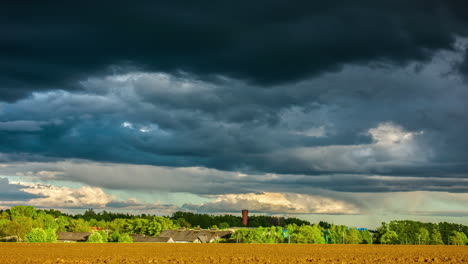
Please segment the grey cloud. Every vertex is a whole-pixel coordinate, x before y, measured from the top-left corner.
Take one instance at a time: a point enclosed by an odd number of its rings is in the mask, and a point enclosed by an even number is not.
[[[121,209],[131,210],[148,211],[155,210],[159,212],[157,213],[168,212],[174,212],[178,210],[180,210],[180,208],[174,205],[169,204],[151,203],[143,202],[133,199],[134,200],[129,199],[131,200],[115,200],[110,202],[106,204],[106,208],[113,209],[118,209],[123,210]]]
[[[269,172],[285,174],[370,173],[407,175],[428,173],[459,174],[466,172],[465,150],[468,143],[462,135],[467,132],[465,122],[467,118],[464,103],[468,95],[463,83],[455,76],[437,76],[452,66],[445,60],[458,56],[457,52],[446,52],[436,56],[432,63],[415,72],[411,66],[404,68],[371,69],[367,67],[348,66],[339,73],[329,74],[289,86],[273,86],[268,89],[262,89],[239,81],[226,79],[218,83],[209,83],[194,79],[189,74],[183,77],[164,74],[134,73],[91,79],[86,82],[87,94],[62,92],[38,94],[29,99],[1,106],[0,122],[14,122],[26,117],[41,122],[55,118],[63,121],[44,125],[41,130],[26,134],[2,132],[0,151],[13,154],[28,153],[57,158],[77,158],[108,162],[148,164],[170,166],[201,166],[223,170],[240,170],[256,173]],[[405,133],[420,133],[410,142],[392,148],[376,145],[368,129],[373,129],[390,120]],[[314,130],[323,129],[321,136],[309,135]],[[398,156],[400,149],[410,157]],[[447,120],[453,120],[451,127],[446,125]],[[368,156],[358,152],[369,151]]]
[[[48,1],[47,5],[33,1],[5,2],[0,8],[0,32],[3,37],[0,55],[0,99],[11,101],[26,97],[34,91],[57,89],[75,90],[82,88],[77,82],[92,75],[138,68],[147,71],[160,71],[169,73],[188,72],[207,80],[219,75],[240,79],[263,85],[294,82],[327,72],[339,71],[343,65],[351,63],[365,65],[373,61],[382,61],[396,65],[404,65],[413,61],[427,62],[437,50],[452,49],[457,35],[467,35],[466,2],[456,0],[439,1],[435,0],[397,1],[320,1],[299,1],[293,6],[282,1],[209,1],[195,4],[189,1],[156,2],[145,0],[134,1],[131,5],[123,1],[92,1],[82,1],[78,4],[71,4],[60,1]]]
[[[460,51],[444,51],[434,55],[432,61],[424,65],[413,64],[400,68],[389,65],[385,68],[347,65],[339,73],[329,73],[293,84],[277,84],[267,88],[224,77],[208,82],[189,74],[172,75],[163,73],[134,72],[89,78],[82,83],[86,90],[80,93],[61,91],[39,93],[17,102],[0,104],[0,122],[7,123],[29,120],[42,124],[40,130],[24,132],[0,130],[0,159],[6,162],[81,159],[94,162],[130,164],[139,164],[174,167],[203,167],[213,169],[205,174],[193,174],[193,178],[198,178],[210,184],[196,189],[198,194],[208,194],[258,192],[265,188],[287,192],[293,186],[304,193],[315,187],[336,191],[373,192],[424,190],[455,192],[464,192],[463,182],[457,187],[455,182],[409,182],[404,186],[365,179],[372,175],[385,175],[402,177],[453,178],[466,179],[468,168],[466,161],[468,142],[466,138],[468,117],[465,108],[468,92],[465,84],[458,75],[446,74],[452,70],[452,62],[460,59]],[[98,168],[87,172],[72,168],[68,175],[74,181],[116,189],[144,189],[153,186],[159,190],[191,192],[190,184],[181,186],[175,181],[191,183],[196,180],[162,171],[163,175],[174,178],[163,184],[149,184],[155,176],[147,172],[131,169],[120,169],[100,168],[114,178],[104,183],[95,175],[102,175]],[[304,188],[297,187],[294,175],[320,178],[325,175],[342,175],[347,186],[334,181],[323,183],[304,180]],[[286,175],[281,180],[285,186],[282,190],[276,182],[255,186],[268,173]],[[255,176],[226,185],[232,175],[228,172],[240,172]],[[128,183],[128,175],[140,174],[140,181]],[[219,171],[225,171],[224,176],[218,177]]]
[[[41,130],[41,126],[43,122],[32,121],[28,120],[18,120],[14,121],[0,122],[0,131],[37,131]]]
[[[468,211],[463,211],[459,210],[461,211],[421,211],[411,212],[411,214],[427,216],[440,216],[459,217],[467,217],[468,215]],[[403,213],[408,213],[406,212],[400,212]]]
[[[149,166],[142,165],[93,163],[76,161],[72,161],[55,163],[21,163],[16,165],[12,164],[4,168],[0,168],[0,172],[6,175],[26,175],[40,181],[63,181],[83,183],[93,186],[110,189],[148,192],[152,191],[182,193],[191,193],[199,195],[215,195],[271,192],[280,193],[316,194],[328,197],[342,198],[337,192],[348,193],[408,192],[421,191],[431,191],[455,193],[466,193],[468,189],[468,183],[466,175],[460,178],[452,178],[442,175],[435,177],[385,176],[378,175],[352,174],[309,175],[273,174],[245,174],[237,172],[229,172],[197,167],[177,168]],[[332,195],[326,193],[326,190],[333,191]],[[26,169],[27,173],[21,172]],[[129,182],[129,177],[133,178]]]
[[[458,68],[459,71],[463,74],[464,74],[465,79],[468,83],[468,45],[467,44],[465,48],[465,52],[464,56],[463,61],[459,63]]]
[[[41,206],[51,205],[62,208],[87,208],[91,205],[110,210],[125,210],[138,212],[149,211],[170,213],[179,210],[189,210],[198,212],[235,213],[241,207],[249,207],[253,212],[293,214],[389,214],[422,215],[422,210],[427,215],[440,215],[444,209],[448,216],[457,211],[463,211],[468,201],[467,191],[468,183],[465,178],[395,176],[367,175],[317,175],[245,174],[237,172],[218,171],[205,168],[177,168],[122,164],[102,164],[76,160],[72,162],[46,163],[27,163],[9,164],[0,168],[0,173],[6,175],[27,171],[18,175],[30,177],[36,181],[61,181],[61,185],[75,182],[98,187],[89,187],[82,189],[56,188],[51,185],[39,185],[31,191],[48,195],[44,198],[34,200],[34,205]],[[191,193],[210,200],[199,204],[187,202],[181,207],[158,202],[142,202],[135,199],[123,200],[105,193],[111,189],[115,189],[146,194],[162,192],[176,193],[183,197],[183,193]],[[65,201],[73,199],[77,200],[72,204]],[[56,177],[50,178],[51,173]]]
[[[5,178],[0,178],[0,201],[27,201],[31,199],[44,197],[41,195],[37,195],[26,192],[22,190],[28,188],[23,186],[16,184],[9,183],[9,180]]]

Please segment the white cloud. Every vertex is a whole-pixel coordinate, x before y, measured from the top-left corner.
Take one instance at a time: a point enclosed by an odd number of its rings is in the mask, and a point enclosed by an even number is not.
[[[376,127],[368,129],[367,133],[372,136],[374,142],[370,144],[352,145],[335,145],[315,147],[300,147],[283,150],[270,154],[270,158],[277,163],[286,162],[290,162],[298,164],[303,167],[314,170],[324,172],[329,171],[334,172],[338,171],[349,172],[367,172],[371,170],[375,170],[388,173],[392,166],[400,166],[420,164],[426,162],[432,153],[430,147],[423,145],[417,141],[417,137],[424,133],[421,131],[413,132],[404,130],[401,126],[390,122],[383,122]]]
[[[391,122],[384,122],[379,124],[376,128],[371,128],[368,132],[376,142],[377,144],[384,145],[389,145],[408,144],[414,137],[418,135],[423,134],[423,131],[417,132],[412,132],[404,131],[402,127],[395,124]]]
[[[210,202],[199,205],[187,204],[183,206],[185,208],[205,212],[237,212],[244,208],[254,212],[274,214],[355,214],[359,213],[359,209],[353,205],[344,201],[340,201],[335,199],[312,195],[289,193],[275,193],[267,192],[259,194],[254,193],[240,194],[231,194],[211,196],[214,200]]]
[[[10,199],[4,200],[0,200],[0,208],[22,204],[32,205],[39,208],[70,209],[82,209],[89,208],[142,213],[149,213],[161,215],[163,214],[167,215],[179,210],[178,206],[166,204],[162,204],[158,201],[154,202],[142,202],[135,198],[130,198],[125,200],[119,199],[117,196],[106,193],[103,189],[98,187],[84,186],[79,188],[63,187],[55,186],[51,184],[47,184],[24,182],[14,182],[4,187],[2,180],[8,182],[8,180],[0,178],[0,188],[5,196]],[[16,200],[11,198],[26,198],[28,199]]]
[[[128,122],[123,122],[122,125],[122,127],[133,129],[133,127],[132,123]]]
[[[24,186],[23,192],[44,196],[44,198],[39,198],[31,199],[28,204],[38,207],[61,208],[74,208],[72,207],[85,208],[89,207],[98,208],[103,208],[110,202],[116,199],[116,197],[105,193],[101,188],[95,187],[85,186],[75,189],[68,187],[59,187],[52,185],[47,185],[35,183],[25,183],[18,182],[17,184]]]

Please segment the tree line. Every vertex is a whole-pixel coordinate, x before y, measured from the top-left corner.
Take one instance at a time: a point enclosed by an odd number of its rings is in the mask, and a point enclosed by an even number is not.
[[[137,234],[149,236],[158,236],[163,230],[184,228],[204,228],[224,229],[242,226],[242,218],[238,216],[198,214],[189,212],[176,212],[170,216],[157,216],[144,214],[136,215],[116,213],[104,211],[97,213],[91,209],[87,210],[83,214],[69,215],[56,210],[42,210],[29,206],[16,206],[6,210],[0,210],[0,237],[17,237],[20,241],[35,242],[56,242],[58,232],[91,232],[92,228],[100,230],[92,233],[88,238],[89,242],[132,242],[131,235]],[[411,220],[384,222],[375,230],[357,229],[342,225],[335,225],[322,221],[316,224],[296,218],[289,218],[259,215],[249,216],[248,227],[239,229],[235,231],[228,242],[249,243],[295,243],[334,244],[393,244],[422,245],[467,245],[468,226],[450,223],[425,223]]]
[[[466,245],[468,242],[467,235],[468,237],[468,226],[457,224],[444,222],[438,223],[425,223],[416,221],[404,220],[402,221],[392,221],[389,223],[384,223],[376,230],[375,237],[376,241],[382,244],[421,245]]]

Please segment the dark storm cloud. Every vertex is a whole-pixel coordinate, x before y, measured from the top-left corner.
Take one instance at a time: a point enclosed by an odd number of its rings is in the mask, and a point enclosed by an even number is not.
[[[293,5],[276,1],[191,3],[138,1],[127,6],[118,1],[80,2],[72,5],[50,0],[48,4],[35,2],[24,5],[14,2],[0,9],[0,102],[0,117],[0,161],[8,165],[3,170],[12,175],[19,171],[46,180],[72,181],[117,190],[154,190],[170,192],[189,192],[199,195],[220,195],[228,193],[292,192],[306,194],[324,190],[346,193],[430,191],[466,193],[468,171],[468,113],[466,109],[468,90],[459,73],[468,72],[468,53],[459,47],[467,44],[466,2],[459,1],[367,1],[297,2]],[[31,170],[11,165],[21,161],[51,161]],[[65,159],[82,159],[83,166],[53,167]],[[164,169],[144,166],[140,164],[172,167]],[[92,162],[112,163],[116,165],[98,166]],[[199,167],[217,170],[197,171]],[[117,202],[109,207],[126,206]],[[237,171],[247,175],[238,178]]]
[[[433,0],[397,1],[300,1],[293,4],[283,1],[270,1],[205,1],[201,2],[185,1],[134,1],[130,4],[124,1],[82,1],[71,3],[60,1],[3,1],[0,7],[0,100],[16,100],[36,91],[51,89],[75,89],[79,87],[78,81],[107,72],[124,71],[135,67],[149,71],[176,72],[185,71],[204,79],[219,75],[246,80],[265,85],[295,81],[329,71],[337,71],[346,63],[366,64],[370,61],[381,61],[404,65],[412,60],[427,61],[436,50],[452,48],[456,35],[466,35],[468,5],[460,0],[439,1]]]
[[[465,48],[465,53],[463,61],[458,65],[459,69],[459,70],[464,76],[466,81],[468,81],[468,44]]]
[[[0,178],[0,201],[25,201],[36,198],[40,198],[44,196],[28,193],[22,190],[23,189],[27,188],[27,187],[15,184],[11,184],[8,179],[4,178]]]
[[[350,174],[465,178],[468,170],[466,162],[468,142],[463,135],[467,132],[468,113],[464,111],[468,91],[456,75],[443,76],[444,72],[451,70],[451,61],[458,58],[460,52],[444,52],[435,55],[434,60],[415,71],[413,65],[402,67],[373,68],[364,66],[344,66],[340,73],[330,73],[294,84],[274,85],[266,89],[237,80],[223,78],[214,83],[199,80],[190,75],[175,76],[167,74],[134,72],[90,79],[82,83],[85,92],[52,92],[37,94],[30,98],[11,103],[0,104],[0,121],[7,129],[0,130],[0,151],[11,155],[30,154],[54,159],[76,158],[105,162],[145,164],[169,166],[196,166],[251,173],[271,173],[317,175],[328,174]],[[34,129],[19,129],[18,124],[35,124]],[[325,188],[344,189],[337,185]],[[390,190],[378,187],[374,190]]]

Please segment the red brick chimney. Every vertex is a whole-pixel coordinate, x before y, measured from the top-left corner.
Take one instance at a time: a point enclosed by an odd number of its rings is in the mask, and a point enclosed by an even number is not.
[[[248,210],[242,210],[242,224],[245,226],[249,225],[248,224]]]

